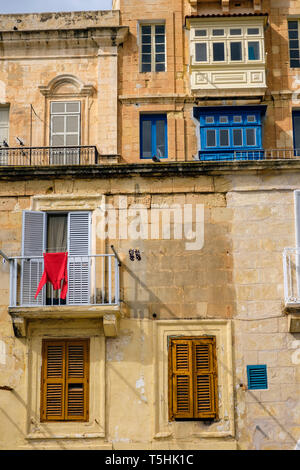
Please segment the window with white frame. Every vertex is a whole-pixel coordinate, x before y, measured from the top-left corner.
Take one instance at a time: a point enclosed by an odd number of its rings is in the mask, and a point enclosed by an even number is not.
[[[300,53],[299,30],[299,20],[295,19],[288,21],[288,29],[289,45],[290,67],[295,68],[299,68],[300,66]]]
[[[50,163],[55,164],[78,164],[80,156],[78,146],[80,145],[81,107],[80,101],[53,101],[50,105],[50,147],[69,147],[69,149],[64,148],[60,149],[51,150],[50,155]]]
[[[2,106],[4,107],[0,107],[0,146],[3,146],[3,141],[8,142],[9,132],[9,107],[7,106]]]
[[[232,26],[228,25],[211,25],[203,27],[194,25],[191,29],[191,53],[194,65],[201,64],[205,65],[230,64],[253,64],[262,62],[264,58],[264,33],[262,25],[254,25]]]
[[[166,69],[166,51],[165,28],[165,23],[161,23],[157,24],[140,24],[140,72],[164,72]]]

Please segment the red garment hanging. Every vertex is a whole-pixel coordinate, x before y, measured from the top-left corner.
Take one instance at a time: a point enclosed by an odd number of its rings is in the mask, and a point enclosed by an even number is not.
[[[68,285],[67,270],[67,262],[68,252],[64,252],[60,253],[44,253],[44,271],[39,283],[35,296],[35,299],[46,282],[51,282],[55,291],[61,288],[61,282],[63,279],[63,283],[60,296],[61,299],[65,299],[66,297]]]

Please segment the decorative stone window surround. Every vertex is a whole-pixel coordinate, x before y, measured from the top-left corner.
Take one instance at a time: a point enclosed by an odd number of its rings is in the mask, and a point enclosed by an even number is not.
[[[188,441],[195,438],[234,438],[235,433],[234,422],[233,381],[232,356],[231,322],[228,320],[162,320],[155,323],[156,330],[154,336],[156,338],[155,349],[155,364],[156,370],[155,393],[157,406],[155,410],[154,429],[154,439],[166,439],[171,440],[179,435],[181,439]],[[219,421],[208,426],[204,425],[198,421],[194,422],[188,421],[177,421],[169,422],[168,409],[168,336],[176,337],[195,336],[213,335],[216,337],[217,351],[218,377],[219,411]]]

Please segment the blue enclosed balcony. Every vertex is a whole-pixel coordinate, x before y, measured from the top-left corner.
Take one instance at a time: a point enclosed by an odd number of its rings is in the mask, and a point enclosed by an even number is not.
[[[194,107],[194,118],[199,121],[199,149],[198,154],[199,160],[211,161],[242,160],[260,160],[265,158],[265,152],[262,145],[263,125],[263,120],[266,109],[265,105],[253,106],[215,106]]]

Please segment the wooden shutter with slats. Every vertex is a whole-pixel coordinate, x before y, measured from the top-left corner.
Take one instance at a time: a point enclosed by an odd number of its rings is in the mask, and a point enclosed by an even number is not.
[[[42,375],[41,398],[41,421],[72,421],[76,420],[87,421],[88,417],[89,361],[89,344],[88,340],[44,340],[42,354]]]
[[[216,418],[217,412],[217,379],[216,356],[216,343],[214,337],[188,337],[182,338],[170,339],[169,348],[169,411],[170,419],[206,419]]]

